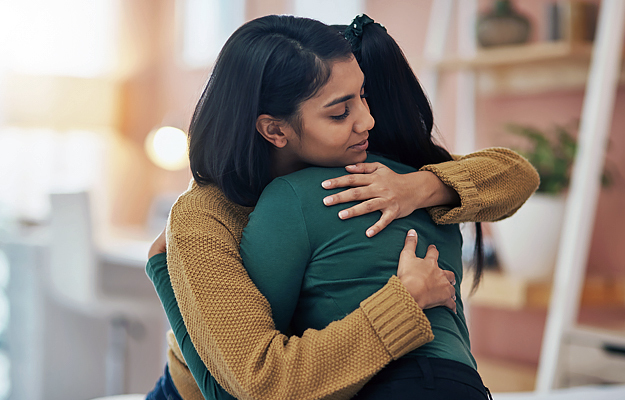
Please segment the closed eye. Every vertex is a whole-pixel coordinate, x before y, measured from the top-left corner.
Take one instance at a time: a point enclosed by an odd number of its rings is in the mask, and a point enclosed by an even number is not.
[[[339,115],[335,115],[331,116],[331,118],[338,121],[346,119],[349,116],[350,112],[349,107],[346,105],[344,114]]]

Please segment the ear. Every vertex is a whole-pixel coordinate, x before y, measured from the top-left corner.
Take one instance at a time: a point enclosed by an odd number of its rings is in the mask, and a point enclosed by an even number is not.
[[[285,131],[286,127],[283,120],[274,117],[267,114],[262,114],[257,118],[256,125],[257,131],[269,142],[278,148],[282,148],[287,145],[288,140]]]

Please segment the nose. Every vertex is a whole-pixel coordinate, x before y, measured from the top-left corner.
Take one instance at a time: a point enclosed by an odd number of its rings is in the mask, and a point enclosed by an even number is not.
[[[366,99],[363,98],[358,107],[358,115],[355,121],[353,128],[355,132],[360,133],[368,131],[374,127],[375,121],[370,113],[368,105]]]

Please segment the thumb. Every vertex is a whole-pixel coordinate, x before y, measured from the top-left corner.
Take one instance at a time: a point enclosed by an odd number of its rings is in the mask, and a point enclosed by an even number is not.
[[[410,229],[407,234],[405,241],[404,247],[401,253],[405,252],[411,255],[415,255],[416,247],[417,247],[418,237],[416,232],[414,229]]]

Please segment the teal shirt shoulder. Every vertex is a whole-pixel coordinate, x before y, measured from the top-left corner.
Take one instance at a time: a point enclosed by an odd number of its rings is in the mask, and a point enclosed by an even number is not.
[[[246,269],[259,289],[269,300],[277,328],[284,332],[291,331],[299,336],[308,328],[321,329],[333,321],[340,319],[359,307],[359,303],[384,286],[390,277],[396,274],[399,257],[407,231],[413,227],[418,233],[417,256],[424,257],[429,245],[435,244],[440,253],[438,262],[441,268],[452,271],[456,274],[457,314],[443,306],[424,311],[431,323],[435,340],[411,352],[408,356],[422,355],[459,361],[475,368],[475,361],[470,352],[470,343],[459,290],[463,272],[461,259],[462,237],[457,225],[436,225],[425,210],[418,210],[406,217],[394,221],[374,238],[366,238],[365,231],[379,219],[380,213],[376,212],[347,220],[340,220],[337,215],[340,210],[350,207],[350,203],[327,207],[321,200],[326,196],[341,190],[326,190],[321,187],[321,181],[347,174],[343,168],[325,168],[311,167],[274,180],[264,190],[243,233],[241,252]],[[369,155],[366,162],[381,162],[398,173],[415,172],[414,168],[377,156]]]

